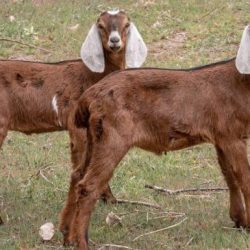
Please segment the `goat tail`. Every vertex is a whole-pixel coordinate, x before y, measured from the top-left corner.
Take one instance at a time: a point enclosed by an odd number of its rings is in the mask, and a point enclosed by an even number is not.
[[[90,114],[87,103],[83,100],[84,101],[80,101],[77,106],[75,112],[75,123],[76,127],[81,128],[87,128],[88,126]]]

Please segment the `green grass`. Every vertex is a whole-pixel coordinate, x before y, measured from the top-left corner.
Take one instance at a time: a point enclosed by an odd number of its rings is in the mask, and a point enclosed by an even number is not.
[[[19,57],[30,57],[37,60],[50,61],[70,59],[78,57],[81,44],[90,26],[95,20],[100,11],[116,7],[126,10],[139,29],[149,47],[149,56],[145,65],[177,68],[194,66],[234,57],[236,54],[243,28],[250,20],[250,4],[248,0],[229,1],[219,0],[201,1],[195,0],[183,1],[179,0],[139,1],[82,1],[78,0],[72,1],[63,0],[59,1],[47,0],[48,4],[35,5],[29,0],[20,1],[2,0],[0,4],[0,38],[8,38],[48,49],[50,52],[23,46],[16,43],[0,41],[0,58]],[[118,198],[144,201],[158,204],[165,210],[185,213],[187,220],[177,227],[133,240],[136,236],[177,223],[184,218],[157,218],[161,215],[159,210],[133,205],[105,205],[98,203],[91,222],[90,237],[97,245],[90,244],[92,249],[97,249],[103,244],[110,243],[129,246],[138,249],[152,250],[169,249],[250,249],[250,237],[247,233],[223,229],[233,225],[228,215],[228,193],[195,195],[166,196],[144,188],[144,184],[153,184],[173,189],[193,187],[203,187],[226,186],[219,170],[214,149],[206,144],[194,148],[159,156],[136,149],[131,151],[122,161],[111,183],[112,189]],[[0,227],[0,249],[8,250],[19,249],[61,249],[62,235],[57,231],[55,236],[49,243],[43,243],[38,236],[39,227],[47,221],[52,221],[57,227],[59,212],[63,206],[67,193],[70,171],[70,158],[67,133],[56,133],[28,136],[17,133],[10,133],[0,153],[0,211],[6,225]],[[105,219],[110,210],[123,217],[123,225],[111,227],[105,224]],[[79,23],[79,28],[74,32],[68,28]],[[15,16],[15,21],[10,22],[9,16]]]

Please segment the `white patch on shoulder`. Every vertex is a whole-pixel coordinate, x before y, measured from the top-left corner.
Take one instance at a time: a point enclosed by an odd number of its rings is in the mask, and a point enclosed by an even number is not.
[[[106,12],[111,15],[116,15],[120,12],[119,8],[118,10],[114,10],[108,11]]]
[[[58,118],[58,122],[61,127],[62,125],[62,124],[58,116],[59,112],[58,112],[57,97],[56,95],[55,95],[52,100],[52,107],[53,109],[56,113]]]
[[[52,100],[52,107],[53,109],[56,113],[58,116],[58,108],[57,103],[57,99],[56,95],[55,95]]]

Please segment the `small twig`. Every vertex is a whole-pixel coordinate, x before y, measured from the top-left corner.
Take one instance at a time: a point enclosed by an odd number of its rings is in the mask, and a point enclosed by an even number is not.
[[[127,203],[128,204],[140,205],[153,208],[157,209],[161,209],[161,208],[158,204],[154,204],[140,201],[134,201],[121,199],[117,199],[116,203],[121,204]]]
[[[99,248],[97,249],[100,250],[105,250],[106,248],[110,249],[111,247],[111,249],[115,248],[122,249],[132,249],[130,250],[135,249],[127,246],[120,245],[110,244],[105,244],[103,245]]]
[[[45,52],[52,53],[53,53],[53,52],[44,48],[29,44],[16,40],[5,38],[0,38],[0,41],[3,41],[15,43],[23,45],[29,47],[36,49],[38,49]]]
[[[39,174],[44,180],[53,185],[54,185],[53,182],[52,182],[43,174],[42,170],[39,170]]]
[[[223,229],[230,230],[239,231],[243,231],[246,230],[242,227],[236,228],[238,227],[222,227]]]
[[[204,14],[204,15],[196,19],[195,21],[200,21],[200,20],[205,18],[206,17],[219,10],[221,10],[226,6],[224,5],[220,7],[217,7]]]
[[[178,226],[184,222],[186,219],[187,221],[187,217],[184,218],[184,219],[177,223],[167,227],[163,228],[153,231],[140,235],[133,239],[133,241],[135,241],[144,236],[150,235],[156,233],[164,231]]]
[[[191,193],[198,192],[217,192],[228,191],[228,188],[223,188],[219,187],[213,188],[198,188],[182,189],[172,190],[165,188],[160,187],[152,185],[150,185],[146,184],[145,187],[146,188],[152,189],[157,191],[166,193],[170,195],[174,195],[182,193],[188,193],[193,192]]]
[[[185,249],[193,240],[193,237],[191,237],[185,245]]]
[[[93,245],[95,246],[100,245],[98,244],[94,241],[90,239],[89,238],[89,242]]]
[[[36,170],[36,173],[32,174],[29,178],[29,180],[30,180],[35,177],[38,177],[40,174],[40,172],[45,170],[52,167],[49,167],[53,164],[51,163],[47,163],[49,164],[46,164],[39,168],[37,172]]]

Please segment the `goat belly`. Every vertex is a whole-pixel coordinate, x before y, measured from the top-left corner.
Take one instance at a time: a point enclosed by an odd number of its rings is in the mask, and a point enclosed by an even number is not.
[[[49,97],[45,97],[44,93],[32,95],[33,94],[23,93],[23,94],[19,92],[19,94],[13,96],[10,101],[11,119],[10,126],[10,130],[22,132],[28,134],[35,133],[50,132],[54,131],[63,130],[62,124],[60,121],[58,111],[53,108],[52,97],[51,100],[45,101]]]

